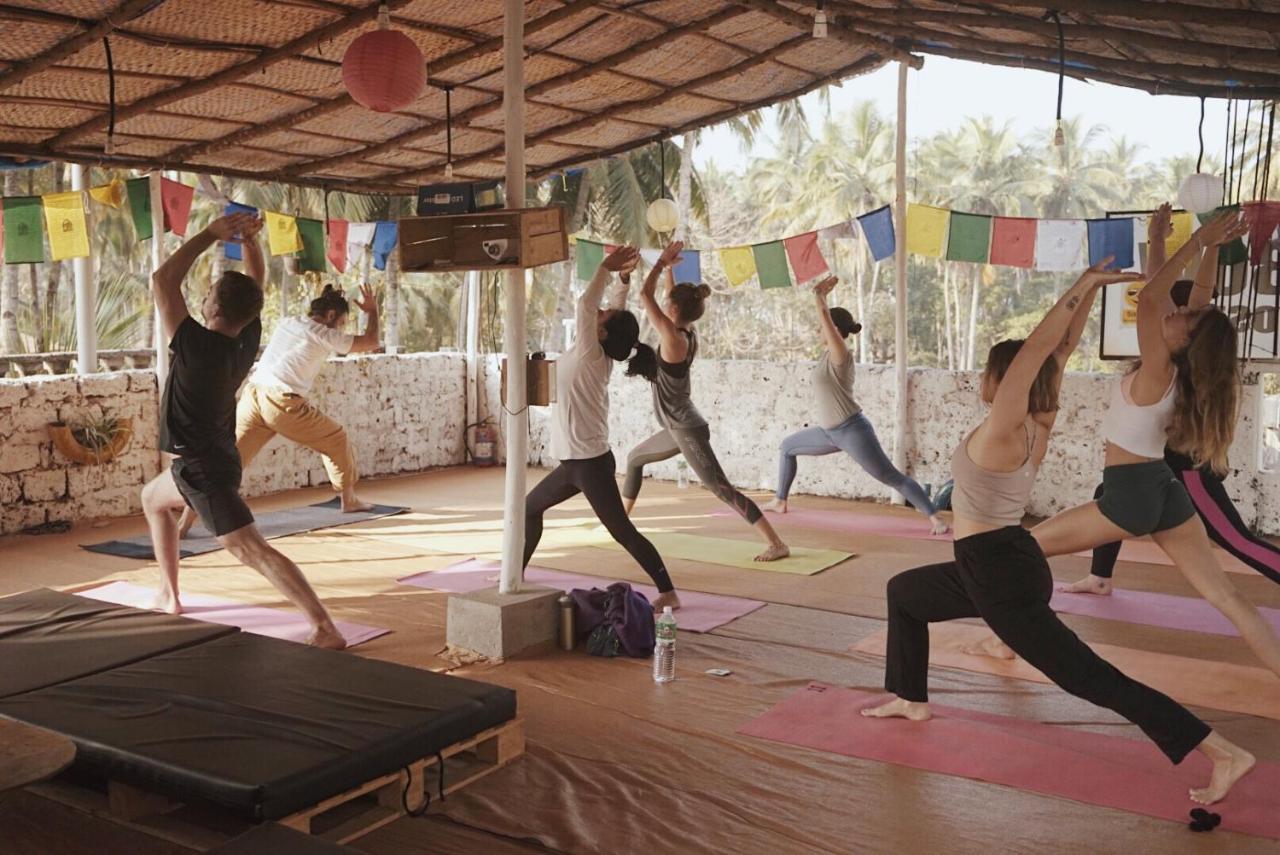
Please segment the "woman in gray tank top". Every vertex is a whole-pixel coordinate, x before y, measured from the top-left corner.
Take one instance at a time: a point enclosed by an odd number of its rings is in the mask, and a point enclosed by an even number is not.
[[[781,446],[777,486],[774,501],[764,507],[765,512],[787,513],[788,496],[797,471],[797,456],[830,455],[842,450],[875,479],[900,493],[918,511],[931,520],[933,535],[944,534],[949,528],[919,483],[899,471],[884,452],[870,420],[864,415],[853,394],[855,361],[845,341],[848,336],[860,332],[861,326],[845,308],[828,308],[826,299],[839,281],[832,275],[814,286],[820,328],[825,348],[814,369],[813,384],[817,399],[818,423],[786,437]]]
[[[964,439],[954,454],[955,500],[955,561],[911,569],[892,578],[887,585],[888,627],[885,686],[895,697],[885,703],[860,710],[864,717],[905,718],[920,722],[931,719],[927,690],[930,623],[981,617],[1010,649],[1068,693],[1111,710],[1139,726],[1174,765],[1198,749],[1214,766],[1207,786],[1189,790],[1190,799],[1208,805],[1222,799],[1255,762],[1252,755],[1224,738],[1173,699],[1126,676],[1098,655],[1066,626],[1049,606],[1054,584],[1046,557],[1031,534],[1020,522],[1057,415],[1059,386],[1065,362],[1078,343],[1098,287],[1133,280],[1131,275],[1104,271],[1110,257],[1088,271],[1066,292],[1025,341],[1005,341],[993,346],[982,381],[982,397],[991,409],[984,422]]]
[[[770,546],[755,559],[759,561],[774,561],[791,554],[756,504],[730,484],[711,448],[708,424],[691,400],[690,368],[697,352],[697,338],[691,325],[702,316],[710,288],[704,284],[674,283],[669,269],[678,261],[683,242],[669,244],[647,276],[640,296],[648,319],[661,335],[658,353],[643,345],[637,347],[637,356],[630,361],[627,374],[643,376],[651,382],[655,414],[661,429],[634,449],[629,456],[622,494],[629,514],[640,491],[644,467],[682,453],[703,485],[736,511],[766,539]],[[657,280],[666,270],[669,286],[664,307],[656,297]]]

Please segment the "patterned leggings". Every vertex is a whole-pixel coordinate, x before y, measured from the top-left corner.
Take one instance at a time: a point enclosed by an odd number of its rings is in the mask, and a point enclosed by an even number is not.
[[[625,498],[633,500],[639,495],[645,465],[668,459],[681,452],[704,486],[743,517],[752,526],[761,519],[762,514],[757,504],[736,489],[728,480],[711,448],[709,427],[703,427],[688,429],[663,429],[636,446],[628,456],[627,471],[622,493]]]

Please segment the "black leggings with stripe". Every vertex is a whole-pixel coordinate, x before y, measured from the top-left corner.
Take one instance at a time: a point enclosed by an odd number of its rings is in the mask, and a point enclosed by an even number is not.
[[[1273,581],[1280,584],[1280,548],[1255,535],[1240,516],[1219,477],[1206,467],[1196,467],[1190,457],[1166,448],[1165,460],[1185,486],[1210,538],[1226,551]],[[1093,550],[1091,573],[1096,577],[1111,578],[1121,549],[1121,541],[1098,546]],[[1102,489],[1100,485],[1094,499],[1100,496]]]

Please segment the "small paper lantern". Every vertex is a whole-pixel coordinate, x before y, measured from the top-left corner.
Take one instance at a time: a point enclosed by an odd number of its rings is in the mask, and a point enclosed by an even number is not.
[[[1180,206],[1193,213],[1202,213],[1214,210],[1222,204],[1224,197],[1223,179],[1217,176],[1201,173],[1197,173],[1186,176],[1177,193],[1177,200]]]
[[[403,33],[387,28],[389,19],[380,16],[380,28],[359,36],[347,47],[342,64],[342,74],[345,87],[354,100],[369,109],[379,112],[392,112],[408,106],[422,94],[427,82],[427,74],[425,58],[415,43]]]
[[[659,198],[651,203],[648,208],[646,218],[649,226],[658,233],[670,233],[674,231],[679,223],[679,212],[677,206],[671,199]]]

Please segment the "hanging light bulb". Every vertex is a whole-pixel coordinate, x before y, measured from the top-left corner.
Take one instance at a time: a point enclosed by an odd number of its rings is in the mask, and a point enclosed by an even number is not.
[[[828,37],[828,21],[824,6],[824,0],[818,0],[817,9],[814,20],[813,37],[817,39],[823,39]]]
[[[1200,105],[1199,142],[1199,152],[1195,173],[1189,175],[1182,181],[1177,194],[1177,200],[1180,206],[1193,213],[1203,213],[1214,210],[1222,204],[1225,196],[1223,179],[1218,176],[1201,172],[1204,151],[1203,126],[1205,112],[1205,100],[1202,96]]]
[[[1056,124],[1056,127],[1054,135],[1054,145],[1061,148],[1065,143],[1065,136],[1062,121],[1059,119]]]

